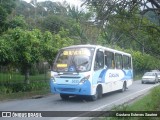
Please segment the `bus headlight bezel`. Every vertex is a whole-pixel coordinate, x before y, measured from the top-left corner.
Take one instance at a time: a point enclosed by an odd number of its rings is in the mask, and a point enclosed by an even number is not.
[[[90,75],[88,75],[84,77],[80,80],[79,84],[83,84],[88,80],[89,80]]]
[[[51,77],[51,81],[54,83],[56,83],[56,81],[54,77]]]

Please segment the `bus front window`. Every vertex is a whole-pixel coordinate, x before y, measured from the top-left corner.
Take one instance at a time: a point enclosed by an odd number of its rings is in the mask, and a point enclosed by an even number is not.
[[[65,49],[60,51],[58,56],[54,64],[54,69],[52,70],[59,72],[85,72],[90,70],[91,68],[92,59],[94,51],[94,48],[75,48],[71,49]]]

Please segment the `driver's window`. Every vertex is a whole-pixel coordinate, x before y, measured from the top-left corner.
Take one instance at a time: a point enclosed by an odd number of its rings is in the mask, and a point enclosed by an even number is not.
[[[103,69],[104,67],[104,55],[103,51],[97,50],[96,57],[95,57],[94,70]]]

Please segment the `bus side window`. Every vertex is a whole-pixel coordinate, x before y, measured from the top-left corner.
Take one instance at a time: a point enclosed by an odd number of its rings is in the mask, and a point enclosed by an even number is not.
[[[122,63],[122,55],[121,54],[117,54],[116,52],[115,57],[115,67],[118,69],[122,69],[123,64]]]
[[[107,67],[108,68],[114,68],[115,67],[114,64],[114,53],[107,51],[105,51],[105,64]]]
[[[124,69],[128,69],[131,68],[131,58],[128,56],[123,55],[123,67]]]
[[[94,70],[98,70],[99,69],[104,68],[104,53],[101,51],[97,50],[95,61],[94,68]]]

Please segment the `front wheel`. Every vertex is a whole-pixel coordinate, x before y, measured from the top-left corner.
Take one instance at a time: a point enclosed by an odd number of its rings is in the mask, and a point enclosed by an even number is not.
[[[92,95],[91,97],[92,102],[93,101],[97,100],[97,99],[102,97],[102,89],[99,85],[96,90],[96,91],[95,95]]]
[[[89,98],[91,98],[91,101],[96,101],[98,98],[98,92],[97,89],[95,95],[93,95]]]

